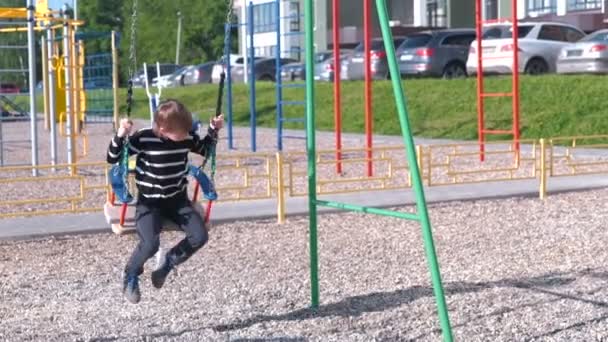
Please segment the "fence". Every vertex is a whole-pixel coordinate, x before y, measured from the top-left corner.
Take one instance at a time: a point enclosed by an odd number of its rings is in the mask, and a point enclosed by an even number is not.
[[[486,161],[479,163],[479,152],[477,143],[445,144],[417,146],[417,157],[424,183],[428,186],[439,186],[501,181],[505,182],[535,179],[539,180],[539,195],[542,199],[546,194],[546,183],[548,178],[608,173],[608,134],[585,137],[563,137],[547,139],[521,141],[521,151],[516,153],[512,142],[487,142]],[[39,177],[31,177],[32,166],[0,167],[0,185],[3,195],[0,201],[0,217],[27,216],[101,211],[108,194],[107,174],[109,166],[105,163],[74,164],[37,166]],[[306,156],[304,152],[278,152],[274,153],[228,153],[218,158],[216,179],[217,189],[221,196],[219,202],[244,201],[276,199],[278,203],[278,217],[282,220],[285,197],[307,196]],[[366,177],[367,149],[343,149],[343,174],[335,174],[335,150],[320,150],[317,154],[317,194],[322,195],[353,192],[406,189],[411,186],[409,169],[402,146],[380,146],[373,149],[374,177]]]

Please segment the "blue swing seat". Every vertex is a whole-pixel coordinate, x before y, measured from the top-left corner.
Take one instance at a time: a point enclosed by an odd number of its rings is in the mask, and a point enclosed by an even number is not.
[[[213,183],[203,171],[202,169],[191,164],[189,166],[189,173],[193,178],[197,180],[204,195],[205,199],[212,201],[217,200],[218,196]]]
[[[117,164],[111,167],[109,174],[109,179],[112,189],[120,203],[131,203],[134,199],[129,190],[125,182],[127,169],[121,165]],[[198,167],[191,164],[189,166],[189,173],[193,178],[197,180],[204,195],[205,199],[212,201],[216,200],[218,196],[213,183],[205,173]]]

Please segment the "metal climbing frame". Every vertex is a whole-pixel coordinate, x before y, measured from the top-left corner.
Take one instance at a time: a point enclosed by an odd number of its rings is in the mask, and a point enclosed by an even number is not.
[[[115,58],[118,41],[118,36],[113,32],[78,32],[76,35],[76,40],[83,51],[79,51],[84,58],[84,64],[82,69],[83,79],[82,81],[86,100],[82,109],[87,123],[110,123],[114,121],[115,107],[115,90],[114,79],[117,66]],[[88,51],[92,51],[92,53],[85,53]]]
[[[29,85],[35,75],[30,73],[30,59],[35,57],[30,52],[30,47],[28,43],[28,22],[24,19],[0,18],[0,69],[0,167],[7,166],[28,165],[21,152],[31,147],[32,157],[31,161],[32,165],[38,165],[38,156],[36,135],[37,131],[35,115],[31,116],[35,111],[35,107],[31,109],[29,100],[32,94],[30,90],[35,88]],[[30,135],[24,134],[28,120],[30,124]],[[10,28],[19,28],[10,32],[2,32]],[[0,17],[4,17],[8,13],[0,13]]]
[[[304,138],[301,136],[294,136],[284,135],[283,130],[283,123],[290,122],[305,123],[304,110],[306,103],[305,98],[305,94],[302,94],[303,100],[283,100],[283,88],[298,88],[303,89],[306,85],[302,83],[288,83],[284,84],[282,80],[282,65],[281,58],[287,57],[297,59],[302,59],[304,50],[302,47],[305,33],[301,28],[300,22],[304,17],[300,10],[300,2],[296,0],[275,0],[274,10],[276,38],[275,71],[276,69],[276,112],[277,134],[277,150],[283,151],[283,138]],[[287,106],[303,106],[301,114],[297,117],[286,117],[284,109]],[[283,40],[287,48],[283,49]]]
[[[311,300],[313,309],[319,307],[319,293],[317,215],[318,206],[322,206],[340,209],[417,221],[421,226],[425,250],[431,276],[444,341],[451,342],[453,338],[439,269],[423,187],[407,110],[405,102],[405,97],[391,31],[389,24],[389,17],[385,0],[376,0],[376,5],[390,72],[392,85],[408,164],[411,171],[412,185],[416,200],[416,213],[395,211],[325,200],[318,200],[317,195],[317,164],[315,140],[315,94],[313,74],[314,61],[313,26],[313,0],[305,0],[306,61],[306,96],[307,102],[306,111],[307,139],[306,143],[308,167],[308,175],[309,235]]]
[[[502,19],[484,20],[482,14],[482,10],[484,3],[482,0],[476,0],[476,23],[477,43],[476,48],[472,50],[469,58],[477,56],[477,97],[478,119],[478,137],[480,152],[480,160],[484,162],[485,156],[485,143],[486,135],[494,134],[497,135],[512,135],[516,154],[516,160],[519,155],[519,141],[520,137],[519,124],[519,61],[518,54],[519,50],[518,37],[517,6],[518,1],[511,1],[511,19]],[[484,85],[484,61],[491,58],[512,58],[512,86],[510,92],[486,92]],[[485,114],[484,106],[486,98],[499,98],[502,97],[511,97],[512,124],[510,129],[491,129],[486,127]],[[512,43],[498,47],[493,45],[483,43],[484,25],[497,23],[510,23],[512,32]],[[484,50],[487,49],[493,51],[500,48],[501,55],[496,57],[492,56],[484,57]],[[504,52],[513,54],[512,57],[505,57]]]

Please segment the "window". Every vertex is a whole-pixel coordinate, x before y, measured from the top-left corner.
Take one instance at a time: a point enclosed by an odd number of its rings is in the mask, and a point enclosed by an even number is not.
[[[527,0],[527,9],[528,13],[542,14],[551,13],[556,13],[557,7],[556,0]]]
[[[602,5],[600,0],[568,0],[567,6],[567,10],[570,11],[586,10],[597,9],[601,9]]]
[[[445,0],[427,0],[426,7],[426,12],[427,16],[428,26],[437,27],[446,27],[447,21],[447,8]]]
[[[401,45],[399,48],[402,49],[416,48],[425,46],[431,41],[432,37],[431,35],[427,34],[416,34],[408,36],[407,36],[405,40]]]
[[[475,34],[460,34],[456,35],[446,36],[441,44],[441,45],[456,46],[462,46],[469,47],[471,43],[475,38]]]
[[[498,26],[493,26],[486,29],[482,35],[482,39],[495,39],[512,38],[512,25],[500,25]],[[529,34],[533,27],[532,25],[522,25],[518,27],[518,38],[524,38]]]
[[[485,11],[486,17],[486,19],[490,20],[491,19],[497,19],[498,17],[498,0],[485,0],[486,12]]]
[[[588,36],[580,40],[582,41],[597,42],[608,43],[608,32],[604,31],[603,32],[599,32]]]
[[[569,42],[576,42],[583,38],[585,34],[573,28],[572,28],[564,26],[561,28],[566,41]]]
[[[552,25],[543,25],[541,29],[539,34],[538,39],[544,40],[557,41],[566,41],[565,37],[562,30],[560,26]]]
[[[275,3],[271,2],[269,3],[265,3],[253,6],[253,17],[254,33],[261,33],[270,32],[274,31],[275,25],[276,24],[273,19],[273,14]]]
[[[289,28],[290,32],[299,32],[300,30],[300,16],[301,18],[299,3],[297,2],[290,2],[289,5],[289,13],[288,17],[289,23]]]

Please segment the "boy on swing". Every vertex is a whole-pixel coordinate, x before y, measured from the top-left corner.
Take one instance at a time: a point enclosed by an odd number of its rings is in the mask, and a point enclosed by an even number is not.
[[[171,270],[188,259],[208,241],[208,234],[201,214],[194,209],[187,195],[188,153],[193,152],[205,156],[206,152],[217,143],[218,131],[223,127],[223,114],[211,119],[207,135],[202,139],[196,132],[192,132],[193,118],[183,104],[175,100],[168,100],[160,104],[154,113],[153,127],[141,129],[131,135],[132,123],[127,119],[122,119],[117,134],[111,140],[107,155],[107,162],[113,164],[119,162],[123,149],[123,139],[128,136],[129,154],[136,154],[135,180],[138,190],[138,198],[135,217],[137,233],[140,241],[126,265],[123,283],[123,293],[132,304],[140,302],[139,277],[142,273],[145,262],[158,251],[160,244],[160,235],[163,218],[167,218],[173,221],[185,232],[186,236],[166,254],[160,268],[152,272],[151,279],[154,287],[161,288]]]

